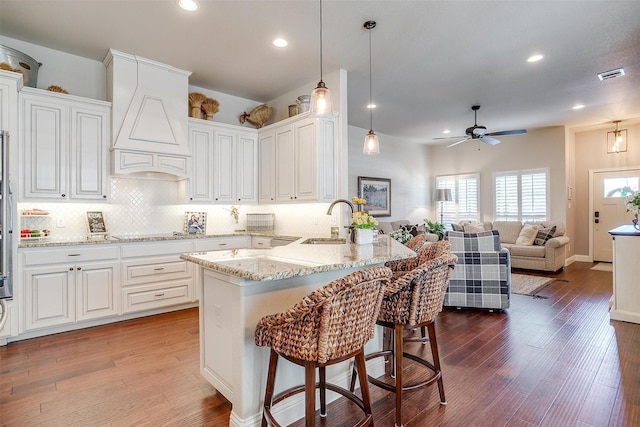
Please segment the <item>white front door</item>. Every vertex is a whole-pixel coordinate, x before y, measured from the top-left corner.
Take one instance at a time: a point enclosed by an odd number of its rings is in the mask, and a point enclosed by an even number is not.
[[[612,240],[608,231],[621,225],[630,224],[634,214],[626,212],[625,201],[625,196],[640,189],[640,169],[624,169],[626,170],[594,172],[593,177],[592,197],[593,203],[592,221],[593,233],[593,261],[612,262]]]

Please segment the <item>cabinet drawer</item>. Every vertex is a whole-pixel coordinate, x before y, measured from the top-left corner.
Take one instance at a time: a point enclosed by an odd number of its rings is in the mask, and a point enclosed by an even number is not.
[[[28,266],[48,264],[67,263],[76,263],[90,261],[98,261],[114,259],[118,259],[118,246],[105,245],[100,247],[94,247],[78,246],[72,249],[61,249],[23,250],[23,256],[24,266]]]
[[[167,257],[151,260],[146,260],[143,262],[127,262],[123,264],[125,274],[123,286],[135,284],[147,283],[178,279],[192,279],[191,268],[189,263],[176,257]]]
[[[191,241],[179,241],[175,242],[156,242],[152,244],[146,243],[141,244],[131,243],[122,245],[121,254],[122,258],[128,258],[150,256],[157,256],[179,254],[193,251],[193,246]]]
[[[127,313],[152,309],[187,303],[191,302],[190,291],[190,281],[175,281],[158,285],[146,285],[127,288],[123,290],[124,307],[123,312]]]
[[[194,244],[194,252],[200,252],[222,250],[243,249],[248,248],[250,243],[250,236],[235,236],[233,237],[218,238],[202,240],[199,239],[193,242]]]

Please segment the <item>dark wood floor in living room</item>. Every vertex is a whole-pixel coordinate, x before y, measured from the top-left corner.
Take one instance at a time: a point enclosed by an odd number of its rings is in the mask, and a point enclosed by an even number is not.
[[[538,298],[513,294],[511,308],[503,313],[447,309],[437,318],[437,329],[448,405],[440,406],[436,387],[407,394],[404,406],[404,426],[640,426],[640,325],[609,320],[608,305],[612,290],[611,272],[589,270],[591,263],[575,263],[553,276],[558,279],[542,290]],[[127,426],[135,425],[228,426],[231,405],[199,376],[198,329],[197,309],[193,309],[13,343],[0,349],[0,426],[30,425]],[[375,425],[393,426],[394,396],[371,386]],[[350,403],[340,400],[331,405],[328,419],[317,418],[317,425],[344,426],[361,415]],[[428,346],[415,345],[410,351],[427,351]],[[410,365],[406,374],[416,375]]]

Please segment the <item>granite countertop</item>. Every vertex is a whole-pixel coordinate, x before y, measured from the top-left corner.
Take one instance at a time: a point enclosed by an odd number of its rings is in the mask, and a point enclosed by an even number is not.
[[[150,234],[148,235],[134,234],[118,236],[109,236],[106,238],[101,238],[78,240],[57,240],[53,239],[27,240],[21,240],[18,244],[18,248],[47,247],[93,244],[111,244],[141,242],[173,241],[180,240],[187,240],[230,237],[245,236],[261,236],[281,239],[294,240],[301,238],[298,236],[277,235],[272,233],[239,231],[239,232],[220,234],[174,234],[170,233],[162,234]]]
[[[307,239],[302,238],[285,246],[276,247],[268,249],[244,249],[182,254],[181,258],[199,265],[204,268],[254,281],[278,280],[300,276],[383,263],[388,261],[409,258],[417,255],[412,250],[386,235],[381,235],[374,244],[358,245],[349,243],[333,244],[307,244],[301,243]]]
[[[623,225],[608,231],[613,236],[640,236],[640,230],[636,229],[633,225]]]

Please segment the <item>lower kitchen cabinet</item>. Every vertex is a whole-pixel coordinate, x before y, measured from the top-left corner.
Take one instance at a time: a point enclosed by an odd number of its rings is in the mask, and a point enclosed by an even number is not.
[[[123,280],[122,284],[123,312],[130,313],[138,311],[147,310],[188,303],[194,301],[192,265],[186,261],[179,258],[179,253],[174,256],[145,258],[123,262]]]
[[[102,262],[56,265],[24,269],[25,285],[25,329],[29,330],[63,324],[77,321],[110,316],[118,314],[118,305],[115,296],[116,278],[119,266],[117,262]]]

